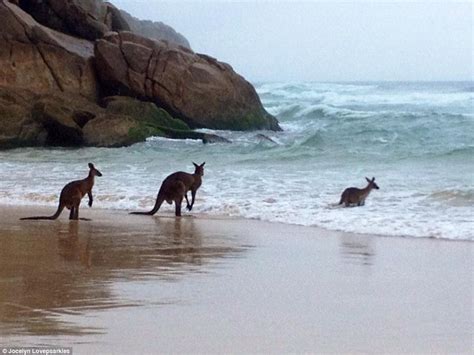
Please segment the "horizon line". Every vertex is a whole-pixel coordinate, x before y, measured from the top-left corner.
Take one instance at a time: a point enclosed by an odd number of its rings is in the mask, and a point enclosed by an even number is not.
[[[270,83],[293,82],[297,82],[302,83],[300,82],[311,83],[470,83],[474,83],[474,77],[473,79],[457,80],[294,80],[296,79],[290,80],[248,80],[255,83]]]

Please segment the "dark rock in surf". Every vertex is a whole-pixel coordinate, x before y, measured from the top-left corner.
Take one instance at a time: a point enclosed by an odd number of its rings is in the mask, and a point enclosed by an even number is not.
[[[267,142],[275,144],[279,144],[276,142],[271,138],[266,135],[260,133],[256,135],[256,138],[260,140],[261,141]]]

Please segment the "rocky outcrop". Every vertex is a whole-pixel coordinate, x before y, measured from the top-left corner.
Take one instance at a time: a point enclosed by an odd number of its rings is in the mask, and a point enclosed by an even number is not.
[[[0,27],[0,85],[28,88],[38,93],[43,93],[54,91],[72,93],[94,100],[98,99],[98,86],[92,60],[93,52],[93,46],[91,42],[79,39],[50,29],[37,23],[33,18],[13,4],[2,0],[0,4],[0,19],[2,23]]]
[[[44,145],[61,146],[79,146],[83,143],[82,134],[82,128],[86,122],[96,116],[103,109],[84,98],[75,96],[69,97],[65,94],[39,94],[27,89],[4,87],[0,87],[0,148],[8,148],[18,146],[40,146]]]
[[[123,17],[130,27],[130,31],[132,32],[151,39],[160,40],[164,40],[171,43],[182,46],[186,48],[191,49],[191,47],[188,41],[184,36],[177,32],[171,27],[161,22],[157,22],[146,20],[140,20],[132,16],[124,10],[120,10]]]
[[[110,3],[99,0],[19,0],[18,3],[23,10],[30,14],[40,23],[48,27],[67,34],[90,40],[95,40],[103,37],[108,31],[130,31],[149,38],[168,41],[190,49],[189,43],[185,37],[177,32],[171,27],[163,23],[137,19],[125,11],[118,9]]]
[[[33,101],[36,95],[31,91],[26,89],[4,88],[0,87],[0,148],[9,148],[25,146],[38,146],[43,145],[46,140],[46,133],[41,125],[33,120],[31,112],[33,105]]]
[[[141,139],[137,139],[137,135],[135,132],[140,132],[140,122],[129,116],[106,113],[98,116],[84,127],[84,135],[85,145],[103,147],[116,147],[127,146],[137,142],[145,140],[146,136]]]
[[[167,130],[179,130],[185,132],[191,132],[188,126],[182,121],[172,118],[165,110],[158,108],[155,104],[148,102],[143,102],[133,98],[121,96],[113,96],[104,99],[105,112],[89,122],[85,125],[84,130],[85,145],[91,146],[114,147],[128,145],[142,141],[151,136],[168,136]]]
[[[116,147],[125,146],[144,141],[151,136],[159,136],[180,139],[199,139],[206,143],[228,142],[226,139],[210,134],[192,131],[184,122],[173,118],[165,111],[152,103],[144,102],[128,97],[114,97],[104,98],[103,107],[78,96],[61,93],[39,94],[27,89],[0,87],[0,148],[11,148],[21,146],[61,146],[74,147],[85,146]]]
[[[103,35],[109,31],[114,31],[131,30],[128,24],[123,18],[119,10],[109,3],[105,3],[101,0],[20,0],[19,4],[22,9],[30,14],[40,23],[55,30],[85,39],[92,40],[103,37]]]
[[[211,57],[194,53],[190,50],[162,41],[156,41],[127,32],[109,34],[101,40],[96,41],[95,49],[96,63],[101,82],[110,95],[124,93],[153,101],[184,121],[192,127],[204,127],[216,129],[227,129],[240,130],[263,129],[280,130],[277,121],[265,111],[253,86],[234,71],[230,65],[222,63]]]
[[[191,128],[182,121],[174,118],[167,112],[163,109],[158,107],[153,103],[149,102],[144,102],[133,98],[121,96],[112,96],[104,99],[103,104],[107,109],[107,111],[114,114],[131,116],[143,122],[162,127],[166,127],[178,130],[188,130]]]
[[[41,125],[48,133],[46,144],[53,146],[80,146],[83,142],[82,131],[80,126],[73,120],[74,111],[72,107],[60,104],[56,97],[48,97],[37,101],[33,107],[32,112],[33,119]]]
[[[105,106],[106,114],[93,120],[84,127],[86,145],[103,146],[113,147],[114,146],[129,145],[136,142],[143,141],[148,137],[153,136],[159,136],[176,139],[190,139],[201,140],[205,143],[230,143],[230,141],[222,137],[212,134],[192,131],[187,124],[180,120],[172,117],[164,110],[149,102],[145,102],[128,97],[118,96],[106,97],[103,102]],[[110,129],[107,126],[107,120],[111,120],[110,125],[113,121],[114,130],[114,134],[109,133]],[[103,131],[100,134],[93,137],[94,132]]]
[[[98,0],[0,0],[0,123],[0,148],[23,146],[93,146],[116,147],[143,141],[150,135],[184,139],[200,139],[205,143],[228,142],[225,138],[192,130],[197,127],[224,129],[279,129],[277,121],[264,110],[253,87],[226,64],[204,55],[196,54],[185,46],[167,41],[149,39],[125,30],[130,28],[120,11],[111,4]]]

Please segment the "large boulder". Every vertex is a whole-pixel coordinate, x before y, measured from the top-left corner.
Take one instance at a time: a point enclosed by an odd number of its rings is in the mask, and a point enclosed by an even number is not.
[[[22,146],[83,146],[83,135],[82,128],[89,121],[104,111],[104,109],[83,97],[53,92],[45,94],[37,94],[30,90],[21,88],[0,86],[0,149]]]
[[[149,38],[165,40],[190,48],[189,43],[185,37],[177,32],[171,27],[161,22],[156,22],[145,20],[140,20],[132,16],[128,13],[115,7],[111,3],[100,0],[19,0],[17,2],[22,9],[30,14],[40,23],[58,31],[89,40],[94,40],[103,37],[108,31],[130,31]]]
[[[103,105],[105,106],[108,113],[122,115],[127,115],[133,117],[137,120],[148,123],[152,125],[180,130],[190,130],[189,126],[181,120],[173,118],[170,114],[163,109],[158,107],[153,102],[144,102],[130,97],[122,96],[111,96],[113,97],[108,97],[103,100]]]
[[[89,146],[112,147],[116,147],[125,146],[144,141],[151,136],[158,136],[176,139],[187,139],[202,140],[203,143],[226,143],[231,142],[224,138],[213,134],[193,131],[181,120],[173,118],[164,110],[157,107],[154,103],[141,101],[133,98],[121,96],[106,97],[103,101],[105,107],[103,113],[98,115],[87,123],[83,128],[84,140],[84,144]]]
[[[22,9],[30,14],[40,23],[48,27],[64,33],[90,40],[94,40],[101,37],[109,31],[131,30],[129,26],[122,16],[119,10],[109,3],[105,3],[101,0],[20,0],[19,4]]]
[[[25,89],[16,89],[0,87],[0,148],[11,148],[21,146],[30,146],[43,145],[46,140],[47,134],[42,125],[34,120],[32,117],[31,111],[36,94],[29,90]]]
[[[104,99],[105,113],[97,116],[88,122],[83,129],[85,145],[105,147],[114,147],[125,146],[144,141],[151,136],[158,136],[176,139],[188,139],[201,140],[205,143],[230,143],[227,139],[213,134],[193,131],[181,120],[173,118],[164,110],[157,107],[154,103],[141,101],[133,98],[120,96],[113,96]]]
[[[84,143],[89,146],[108,147],[116,147],[127,146],[144,140],[153,133],[152,128],[150,131],[146,131],[138,120],[126,115],[118,115],[107,113],[98,115],[94,120],[87,123],[84,128]]]
[[[102,39],[95,42],[96,65],[102,86],[111,95],[125,94],[154,101],[173,115],[183,120],[192,127],[203,127],[217,129],[243,130],[262,129],[280,130],[277,120],[265,111],[253,86],[234,71],[230,65],[220,62],[209,56],[197,54],[190,50],[164,41],[158,41],[139,36],[130,32],[110,33]]]
[[[105,12],[106,14],[105,19],[105,23],[109,30],[110,31],[128,31],[132,30],[130,25],[123,14],[120,9],[116,8],[113,4],[107,2],[105,5]]]
[[[99,115],[85,125],[83,130],[84,134],[84,143],[89,146],[114,147],[125,146],[144,141],[151,136],[168,136],[165,132],[168,129],[189,130],[189,127],[183,122],[177,119],[172,118],[166,111],[149,102],[144,102],[133,98],[122,96],[106,97],[102,102],[105,107],[105,112]]]
[[[49,146],[81,146],[84,142],[82,128],[91,120],[96,119],[94,118],[104,110],[93,103],[81,98],[55,95],[42,95],[36,100],[31,111],[33,120],[41,125],[47,133],[45,144]]]
[[[72,93],[94,100],[98,98],[98,88],[92,59],[93,55],[93,46],[91,42],[72,37],[50,29],[37,23],[32,17],[13,4],[4,0],[0,0],[0,20],[2,24],[0,28],[0,62],[0,85],[27,88],[38,93],[45,93],[53,91]]]

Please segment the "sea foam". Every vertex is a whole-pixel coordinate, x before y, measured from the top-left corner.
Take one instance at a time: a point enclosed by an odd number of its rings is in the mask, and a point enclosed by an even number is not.
[[[78,150],[26,148],[0,152],[0,203],[56,206],[61,188],[69,181],[85,177],[89,160],[105,175],[96,179],[94,207],[130,210],[152,209],[161,181],[173,171],[193,171],[192,161],[199,163],[206,161],[205,175],[192,212],[257,219],[368,234],[474,240],[473,210],[474,204],[473,180],[474,174],[473,147],[474,119],[472,108],[474,92],[465,89],[473,83],[427,83],[415,84],[393,83],[332,84],[328,83],[274,83],[256,85],[264,106],[280,120],[284,132],[236,132],[204,130],[229,138],[233,144],[203,144],[199,141],[153,138],[130,147],[115,149],[87,148]],[[344,208],[337,206],[342,191],[348,186],[365,187],[365,177],[375,177],[380,189],[370,194],[364,207]],[[175,207],[164,204],[159,213],[172,214]],[[263,133],[274,141],[262,140],[257,133]],[[81,208],[88,208],[85,202]]]

